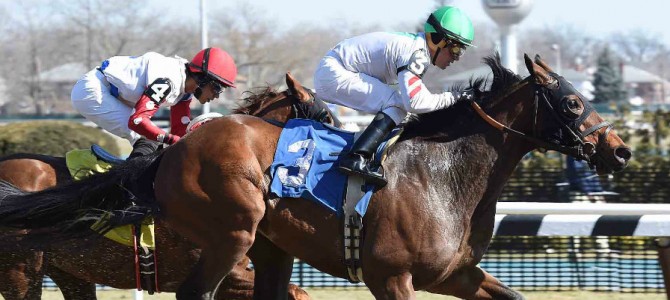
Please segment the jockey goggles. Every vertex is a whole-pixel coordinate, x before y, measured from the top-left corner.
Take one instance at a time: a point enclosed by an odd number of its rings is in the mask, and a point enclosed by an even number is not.
[[[447,39],[447,43],[445,46],[451,54],[452,55],[454,59],[459,59],[466,49],[465,45],[459,43],[455,41]]]
[[[219,96],[227,86],[225,86],[216,81],[212,80],[210,83],[212,87],[212,90],[214,94],[215,98],[218,98]]]

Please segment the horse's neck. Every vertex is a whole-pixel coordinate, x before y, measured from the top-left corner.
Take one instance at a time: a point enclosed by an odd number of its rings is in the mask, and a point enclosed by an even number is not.
[[[479,166],[488,170],[488,176],[483,176],[478,178],[476,174],[469,174],[467,180],[473,180],[482,179],[486,180],[486,186],[478,202],[479,207],[496,203],[505,185],[523,156],[533,150],[534,146],[526,141],[510,134],[505,134],[489,125],[489,129],[486,133],[485,143],[479,143],[487,148],[486,152],[496,153],[490,157],[494,157],[487,166]],[[532,126],[533,108],[527,100],[529,96],[522,96],[527,91],[523,89],[513,95],[489,110],[489,114],[497,121],[521,132],[532,134]],[[478,155],[483,154],[475,154],[469,158],[476,161]],[[472,143],[477,144],[473,139]]]
[[[394,161],[395,166],[403,166],[409,177],[427,178],[424,188],[436,197],[419,200],[431,202],[431,207],[452,207],[456,205],[468,215],[472,215],[478,205],[488,205],[496,202],[503,188],[521,159],[531,148],[527,143],[509,137],[485,123],[474,124],[468,128],[462,128],[454,130],[437,139],[412,138],[401,143],[395,153],[400,155]],[[518,103],[519,107],[496,112],[495,118],[501,120],[514,127],[526,126],[527,118],[523,103]],[[399,185],[405,184],[399,181]]]
[[[285,122],[289,119],[294,118],[292,110],[291,105],[288,101],[269,101],[269,103],[263,105],[251,110],[249,114],[255,116],[267,119],[271,119],[276,120],[281,122]]]
[[[398,151],[406,151],[405,161],[401,165],[406,166],[407,176],[426,179],[424,188],[437,197],[431,197],[419,201],[430,201],[432,207],[450,207],[457,206],[470,216],[481,201],[496,201],[507,181],[521,157],[504,148],[498,149],[489,143],[494,137],[478,134],[461,138],[450,142],[438,143],[427,141],[414,141],[407,143]]]

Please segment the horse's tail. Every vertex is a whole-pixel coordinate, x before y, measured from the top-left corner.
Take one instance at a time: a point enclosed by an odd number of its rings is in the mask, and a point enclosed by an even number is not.
[[[0,180],[0,226],[4,226],[23,229],[39,229],[42,233],[63,232],[71,235],[82,236],[105,233],[115,227],[128,224],[137,224],[145,218],[158,212],[157,204],[153,196],[153,182],[161,155],[157,153],[135,158],[112,168],[106,173],[96,174],[79,181],[75,181],[34,193],[24,192],[7,182]],[[94,223],[96,231],[89,230]]]

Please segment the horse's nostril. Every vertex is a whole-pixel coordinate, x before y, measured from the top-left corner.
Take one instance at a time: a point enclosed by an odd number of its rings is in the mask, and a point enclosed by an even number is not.
[[[626,147],[619,147],[615,149],[615,156],[624,160],[624,161],[628,161],[632,156],[632,152],[631,152],[630,148]]]

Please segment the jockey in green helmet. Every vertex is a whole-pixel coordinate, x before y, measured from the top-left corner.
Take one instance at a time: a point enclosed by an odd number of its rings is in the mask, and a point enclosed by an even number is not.
[[[402,122],[408,113],[422,114],[451,106],[460,100],[470,98],[466,92],[448,92],[433,94],[424,85],[422,79],[426,70],[431,64],[443,69],[459,59],[466,47],[472,45],[474,34],[472,23],[462,11],[456,7],[446,6],[438,9],[428,17],[425,27],[425,32],[413,33],[403,33],[377,32],[365,34],[342,41],[327,53],[320,63],[314,75],[314,86],[318,97],[328,102],[338,104],[376,116],[340,162],[338,168],[348,174],[356,174],[364,177],[368,183],[381,187],[387,183],[382,173],[370,168],[369,161],[378,146],[396,125]],[[397,84],[397,88],[390,86]]]
[[[435,62],[439,56],[439,52],[446,48],[457,60],[467,46],[473,46],[472,42],[474,38],[474,29],[471,21],[461,10],[455,7],[445,6],[438,9],[431,14],[424,25],[424,29],[430,50],[432,55],[431,63],[435,66]]]

